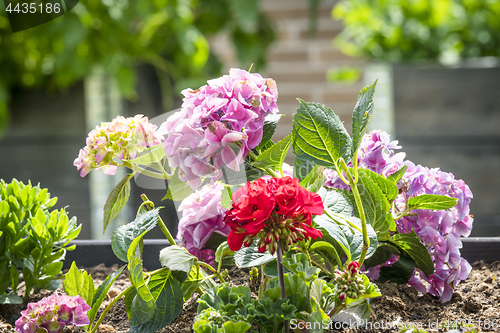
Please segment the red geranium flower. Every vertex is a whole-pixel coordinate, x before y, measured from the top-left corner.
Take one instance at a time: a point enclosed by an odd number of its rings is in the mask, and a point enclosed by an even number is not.
[[[269,251],[272,255],[276,250],[278,241],[286,251],[290,245],[305,239],[322,237],[322,233],[311,226],[311,215],[321,215],[325,211],[320,195],[308,191],[300,185],[299,179],[287,177],[262,179],[247,183],[233,194],[233,204],[231,209],[225,213],[225,222],[233,229],[228,237],[228,245],[232,251],[237,251],[243,246],[250,246],[254,239],[258,239],[258,248],[260,252]]]

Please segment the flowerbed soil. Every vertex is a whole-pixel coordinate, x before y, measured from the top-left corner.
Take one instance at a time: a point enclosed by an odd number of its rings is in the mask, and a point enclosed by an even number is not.
[[[455,322],[466,321],[473,324],[478,328],[478,332],[500,332],[500,262],[485,264],[481,262],[476,262],[468,279],[458,285],[450,302],[443,304],[435,297],[427,294],[423,295],[411,287],[399,286],[390,282],[378,283],[382,296],[371,300],[372,312],[370,320],[365,327],[356,329],[350,328],[337,330],[332,329],[327,332],[367,332],[394,331],[392,323],[398,320],[403,325],[408,327],[412,325],[431,332],[444,332],[452,328],[440,327],[447,322],[451,325]],[[122,300],[116,303],[106,317],[98,332],[128,332],[129,325],[124,304]],[[184,306],[183,312],[169,327],[162,329],[159,333],[182,332],[192,332],[192,326],[197,306],[196,300],[191,299]],[[22,305],[0,305],[0,333],[15,333],[14,323],[20,312],[26,307]],[[109,291],[108,296],[103,304],[103,308],[117,295],[129,285],[128,272],[123,272]],[[232,269],[230,273],[230,282],[235,285],[248,285],[255,293],[258,287],[249,281],[248,271]],[[97,283],[101,283],[109,274],[118,269],[118,265],[109,268],[102,265],[87,269]],[[30,302],[35,302],[51,293],[44,291],[30,297]],[[67,328],[62,332],[67,333],[85,332],[80,328]],[[195,294],[194,299],[199,296]]]

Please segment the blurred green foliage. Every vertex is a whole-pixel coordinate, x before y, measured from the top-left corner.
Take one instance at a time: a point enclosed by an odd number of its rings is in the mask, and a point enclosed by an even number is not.
[[[42,87],[50,91],[69,86],[88,75],[96,64],[101,66],[117,80],[121,93],[132,101],[138,98],[135,89],[136,75],[135,66],[141,63],[153,64],[157,70],[165,99],[171,100],[173,92],[189,86],[195,87],[204,83],[206,79],[220,72],[220,63],[210,50],[207,37],[222,32],[228,32],[241,64],[246,69],[253,63],[256,71],[264,65],[266,51],[275,36],[269,21],[261,12],[258,1],[234,0],[159,0],[141,1],[119,0],[83,0],[72,10],[61,17],[40,26],[12,34],[3,3],[0,8],[0,134],[8,116],[8,107],[12,90],[17,88],[26,89]]]
[[[343,20],[345,27],[335,41],[342,51],[349,55],[380,59],[388,61],[407,61],[419,59],[428,59],[449,62],[460,58],[489,56],[500,57],[500,1],[496,0],[343,0],[334,7],[332,14],[334,18]]]

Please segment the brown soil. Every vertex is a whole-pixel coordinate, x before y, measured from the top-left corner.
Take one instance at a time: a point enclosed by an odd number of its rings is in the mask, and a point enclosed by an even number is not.
[[[382,296],[371,301],[372,313],[370,321],[357,331],[365,332],[394,331],[394,322],[399,321],[401,327],[412,327],[435,332],[443,332],[453,329],[452,324],[463,323],[474,324],[478,332],[500,332],[500,261],[489,265],[479,262],[473,264],[473,270],[469,278],[457,286],[451,301],[443,304],[435,297],[428,295],[423,295],[411,287],[399,286],[393,283],[379,283]],[[129,325],[123,301],[119,301],[110,311],[106,317],[98,332],[104,333],[111,332],[128,332]],[[197,307],[196,298],[196,293],[193,299],[185,303],[183,312],[169,327],[162,329],[160,333],[169,333],[192,332],[191,328]],[[14,333],[14,322],[19,313],[26,306],[6,305],[0,305],[0,333]],[[123,272],[110,290],[103,306],[107,305],[118,293],[129,285],[127,273]],[[112,272],[118,268],[117,266],[109,268],[101,265],[88,269],[96,283],[100,283]],[[255,292],[255,286],[251,286],[248,279],[247,271],[230,270],[231,283],[235,285],[243,284],[251,287]],[[44,292],[30,297],[30,301],[34,302],[51,293]],[[64,328],[65,333],[81,333],[84,329],[76,328]],[[355,332],[355,329],[337,330],[333,329],[328,332]]]

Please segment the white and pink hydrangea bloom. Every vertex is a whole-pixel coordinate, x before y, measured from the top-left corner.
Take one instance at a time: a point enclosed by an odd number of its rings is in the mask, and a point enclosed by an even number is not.
[[[424,245],[428,248],[435,265],[435,272],[428,277],[421,272],[415,272],[408,284],[423,292],[427,292],[440,297],[442,301],[450,300],[455,286],[462,280],[467,278],[472,267],[465,259],[461,258],[459,249],[463,246],[458,237],[466,237],[470,235],[472,229],[473,219],[469,212],[469,205],[473,194],[463,180],[456,180],[452,173],[443,172],[438,169],[430,169],[404,160],[405,153],[396,153],[394,149],[401,149],[397,141],[391,141],[389,135],[382,131],[378,130],[368,133],[363,137],[358,155],[358,167],[366,168],[386,177],[398,170],[406,164],[408,168],[399,184],[400,192],[395,202],[400,209],[404,211],[405,203],[410,197],[426,194],[443,195],[458,199],[457,205],[445,211],[421,210],[413,210],[414,215],[401,218],[396,221],[399,232],[408,233],[414,230]],[[325,170],[325,186],[349,191],[349,186],[342,182],[334,170]],[[380,266],[370,269],[369,275],[373,278],[378,278]],[[390,266],[395,262],[393,257],[385,265]]]
[[[187,250],[201,260],[212,263],[214,259],[214,251],[209,249],[204,249],[205,245],[212,235],[216,233],[227,237],[232,229],[223,222],[223,217],[226,210],[221,204],[222,194],[224,189],[224,185],[220,183],[215,183],[212,185],[207,185],[196,191],[183,200],[179,207],[179,211],[182,211],[182,217],[179,222],[177,238],[182,240]]]
[[[26,310],[21,311],[21,316],[15,323],[17,333],[30,333],[37,332],[60,333],[64,327],[69,325],[82,326],[90,324],[90,321],[86,313],[90,310],[90,306],[79,296],[75,296],[71,297],[64,294],[60,295],[54,294],[44,298],[38,302],[34,303],[29,303]]]
[[[184,98],[181,110],[161,125],[160,132],[167,136],[163,144],[170,168],[179,168],[179,177],[181,181],[186,181],[195,190],[200,187],[204,178],[216,180],[221,176],[220,168],[225,164],[234,171],[238,171],[249,150],[254,148],[261,142],[265,115],[278,113],[277,101],[278,93],[274,80],[262,78],[260,74],[252,73],[239,69],[231,69],[229,74],[207,82],[208,84],[196,90],[187,89],[182,92]]]
[[[157,130],[157,126],[148,122],[148,118],[142,115],[135,115],[137,116],[126,118],[119,116],[109,122],[104,122],[91,131],[90,131],[86,140],[86,146],[79,150],[79,156],[75,159],[74,164],[80,172],[81,177],[85,176],[93,169],[101,168],[105,174],[111,175],[115,175],[118,165],[117,160],[126,160],[135,158],[137,154],[147,148],[158,145],[162,142],[163,137]]]

